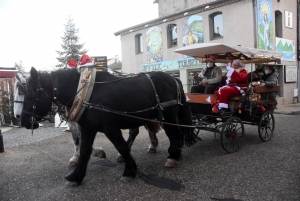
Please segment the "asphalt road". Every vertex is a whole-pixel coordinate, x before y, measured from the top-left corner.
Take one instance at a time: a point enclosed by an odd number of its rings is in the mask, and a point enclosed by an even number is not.
[[[213,133],[204,131],[199,132],[202,140],[192,147],[184,147],[183,152],[183,159],[176,168],[170,169],[164,168],[169,143],[163,131],[158,134],[159,146],[156,154],[147,154],[147,148],[149,144],[149,138],[144,128],[140,128],[140,134],[137,138],[132,148],[132,153],[138,165],[139,175],[133,182],[125,183],[120,181],[124,166],[121,162],[116,164],[117,152],[113,146],[103,134],[99,133],[93,145],[103,147],[107,155],[107,160],[95,158],[91,158],[85,178],[81,186],[74,188],[66,188],[64,176],[73,170],[66,166],[73,153],[73,143],[70,133],[62,132],[63,128],[55,128],[49,123],[38,129],[31,135],[30,131],[23,128],[15,128],[3,133],[5,152],[0,154],[0,201],[13,200],[112,200],[198,200],[204,201],[217,200],[240,200],[245,201],[249,200],[258,201],[275,200],[293,201],[300,200],[300,156],[299,115],[289,115],[275,114],[276,126],[274,137],[268,142],[262,142],[258,135],[257,126],[245,125],[245,135],[241,149],[237,153],[227,154],[222,148],[220,141],[213,141]],[[153,178],[158,179],[157,183],[160,187],[150,184]],[[128,131],[124,131],[124,137],[128,137]],[[170,186],[177,190],[169,190]]]

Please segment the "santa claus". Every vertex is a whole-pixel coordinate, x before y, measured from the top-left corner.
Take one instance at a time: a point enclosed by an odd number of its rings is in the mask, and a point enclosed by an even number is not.
[[[217,91],[215,93],[219,101],[219,110],[221,115],[224,116],[229,116],[233,113],[232,112],[228,107],[228,101],[230,97],[238,97],[245,96],[245,90],[241,88],[243,87],[247,87],[248,85],[248,74],[246,70],[244,69],[245,65],[244,64],[241,60],[237,59],[233,60],[232,64],[229,63],[227,67],[228,73],[227,71],[226,77],[227,75],[226,85],[222,87]]]

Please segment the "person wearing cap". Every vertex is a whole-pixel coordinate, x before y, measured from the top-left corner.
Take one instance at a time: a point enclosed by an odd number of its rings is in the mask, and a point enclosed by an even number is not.
[[[264,69],[264,68],[262,64],[258,64],[257,66],[256,64],[256,68],[252,73],[248,73],[248,80],[249,84],[252,80],[252,82],[259,81],[261,82],[263,78],[264,74],[265,76]],[[252,79],[251,77],[252,74]]]
[[[198,72],[194,72],[193,74],[194,78],[194,83],[200,83],[200,85],[196,85],[191,87],[191,93],[199,93],[212,94],[219,88],[221,80],[222,80],[222,70],[218,67],[215,64],[215,62],[216,56],[211,55],[207,60],[207,66],[204,68],[203,69],[199,75]]]
[[[272,65],[269,65],[265,66],[265,75],[263,76],[263,80],[261,84],[261,85],[265,85],[266,87],[271,88],[276,87],[274,86],[278,85],[278,76],[276,72],[275,71],[275,67]],[[271,105],[272,106],[270,106],[272,110],[276,108],[277,102],[276,98],[277,92],[268,92],[266,93],[262,93],[261,95],[261,99],[264,100],[268,99],[270,101]]]
[[[244,69],[245,65],[244,64],[241,60],[237,59],[234,59],[231,65],[230,62],[227,67],[228,73],[227,71],[226,77],[227,75],[226,85],[222,87],[217,91],[215,93],[219,101],[219,106],[218,104],[220,114],[224,117],[225,116],[229,116],[231,115],[233,111],[229,110],[228,107],[228,102],[230,97],[238,97],[245,96],[245,90],[241,88],[243,87],[247,87],[248,85],[248,74],[246,70]]]

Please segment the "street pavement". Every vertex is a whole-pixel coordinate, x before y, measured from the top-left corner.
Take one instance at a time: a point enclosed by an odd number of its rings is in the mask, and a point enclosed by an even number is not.
[[[0,154],[0,201],[13,200],[128,200],[195,200],[206,201],[215,200],[258,201],[273,200],[296,201],[300,200],[300,155],[299,118],[300,104],[293,104],[280,107],[274,113],[276,123],[274,136],[269,142],[262,142],[258,135],[257,126],[245,125],[245,135],[240,151],[228,155],[222,148],[220,141],[214,141],[213,133],[205,131],[200,131],[201,140],[191,147],[183,147],[183,159],[176,168],[171,169],[163,168],[166,160],[169,143],[164,131],[160,131],[157,136],[160,143],[156,154],[147,154],[147,148],[149,144],[149,138],[145,129],[141,127],[140,132],[132,148],[132,154],[137,162],[139,173],[135,180],[129,183],[124,183],[120,180],[125,164],[116,162],[118,155],[116,150],[104,134],[98,132],[94,145],[103,147],[107,155],[107,159],[100,159],[92,157],[89,163],[86,176],[81,186],[74,188],[66,188],[64,177],[74,170],[67,167],[68,161],[73,156],[73,141],[70,132],[63,132],[63,128],[55,128],[54,124],[48,123],[33,132],[24,128],[17,128],[13,127],[8,130],[1,128],[4,144],[5,152]],[[161,187],[153,186],[146,178],[155,178],[161,178]],[[170,182],[176,190],[167,189],[169,183],[165,182]],[[123,130],[124,138],[128,138],[128,130]]]

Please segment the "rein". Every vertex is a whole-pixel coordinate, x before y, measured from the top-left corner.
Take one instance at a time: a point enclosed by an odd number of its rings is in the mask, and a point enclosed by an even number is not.
[[[144,110],[133,112],[126,112],[118,111],[107,108],[101,107],[100,105],[96,104],[89,103],[85,101],[83,101],[83,106],[86,107],[88,108],[86,109],[95,109],[101,111],[117,114],[125,116],[142,120],[158,123],[163,124],[175,126],[191,128],[196,128],[196,126],[185,125],[179,124],[174,124],[166,122],[162,122],[157,120],[153,120],[140,117],[138,117],[128,114],[129,113],[136,113],[144,111],[147,111],[145,110]],[[155,107],[151,107],[154,109],[155,109]],[[150,109],[146,109],[148,110]]]

